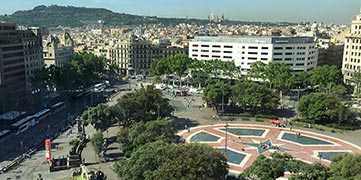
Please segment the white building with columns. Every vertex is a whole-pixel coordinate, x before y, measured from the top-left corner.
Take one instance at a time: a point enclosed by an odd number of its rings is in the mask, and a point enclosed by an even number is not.
[[[351,28],[349,32],[345,35],[345,41],[343,58],[342,65],[342,69],[343,79],[346,83],[352,78],[353,74],[353,72],[360,71],[361,71],[360,67],[361,65],[361,9],[360,11],[356,17],[356,19],[352,21]]]
[[[296,74],[300,72],[310,72],[317,66],[318,52],[313,37],[281,37],[259,36],[197,36],[189,45],[189,57],[201,60],[219,59],[225,61],[229,61],[234,60],[236,66],[241,68],[241,75],[246,75],[251,68],[251,64],[257,61],[261,61],[267,64],[272,61],[277,62],[284,63],[290,66],[293,74]]]

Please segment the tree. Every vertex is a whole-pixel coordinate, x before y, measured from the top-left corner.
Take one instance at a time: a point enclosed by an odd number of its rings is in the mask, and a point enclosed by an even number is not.
[[[252,80],[259,80],[263,82],[265,82],[267,79],[266,64],[260,61],[255,61],[251,66],[251,68],[247,75],[248,78]]]
[[[83,121],[84,125],[90,124],[94,126],[95,129],[99,131],[103,131],[110,127],[111,126],[113,122],[113,118],[109,107],[105,104],[100,104],[95,107],[91,107],[82,113],[81,118],[84,122]]]
[[[229,85],[224,83],[221,81],[217,82],[219,83],[213,85],[213,84],[207,86],[204,90],[203,95],[203,99],[209,104],[216,108],[216,109],[218,113],[219,107],[217,106],[223,102],[224,104],[228,104],[229,97],[230,93],[230,87]]]
[[[167,159],[169,155],[169,153],[173,153],[173,150],[177,147],[172,144],[169,144],[162,141],[155,141],[157,142],[152,142],[140,147],[134,152],[130,158],[122,160],[116,163],[115,168],[117,173],[121,179],[133,180],[137,180],[142,179],[151,180],[153,176],[154,171],[158,169]]]
[[[334,86],[341,84],[340,74],[341,74],[340,70],[335,66],[324,65],[315,68],[311,77],[311,79],[310,81],[313,86],[318,86],[318,90],[324,92],[329,92],[332,88]]]
[[[181,87],[181,77],[182,77],[184,72],[188,70],[191,65],[193,60],[190,58],[185,54],[181,53],[182,54],[177,54],[168,58],[169,64],[170,62],[170,67],[171,71],[176,73],[179,78],[180,84]]]
[[[350,153],[346,153],[335,157],[331,160],[330,170],[331,172],[331,176],[330,180],[336,180],[340,179],[347,180],[357,180],[361,178],[361,156],[360,154]]]
[[[152,142],[138,148],[129,159],[121,161],[116,166],[116,170],[120,178],[133,180],[142,179],[150,180],[155,179],[163,180],[168,179],[173,179],[186,180],[190,179],[209,180],[218,180],[225,179],[225,175],[228,173],[226,159],[224,155],[208,145],[195,143],[180,145],[169,144],[162,141],[155,141],[157,142]]]
[[[361,71],[359,70],[357,71],[352,73],[352,76],[350,80],[351,83],[354,87],[354,94],[358,96],[360,96],[361,92]]]
[[[341,124],[343,122],[347,122],[352,119],[353,119],[353,115],[351,111],[347,107],[343,105],[338,97],[332,94],[318,93],[313,93],[306,96],[303,96],[300,101],[298,106],[298,110],[302,116],[317,123],[328,123],[332,122]]]
[[[287,88],[291,88],[293,81],[292,75],[291,74],[291,70],[290,66],[282,63],[275,62],[271,62],[267,65],[266,66],[266,74],[272,88],[272,84],[273,85],[278,89],[283,90]]]
[[[246,169],[245,169],[243,173],[239,175],[242,178],[258,180],[258,179],[265,180],[273,180],[278,178],[279,177],[283,176],[286,168],[289,168],[296,162],[291,155],[287,154],[280,154],[275,152],[271,154],[271,158],[267,158],[266,156],[262,155],[258,156],[256,160],[253,162],[251,166]]]
[[[204,180],[220,180],[225,179],[225,176],[228,172],[228,166],[227,161],[225,156],[217,150],[206,144],[191,143],[177,146],[173,153],[169,153],[169,156],[166,160],[154,173],[153,179],[168,179],[170,176],[172,179],[187,180],[191,179]]]
[[[118,141],[125,156],[129,157],[132,152],[139,147],[146,144],[150,142],[154,142],[160,140],[161,140],[167,143],[178,143],[180,137],[174,134],[178,131],[177,130],[173,121],[161,119],[161,120],[152,121],[148,122],[140,122],[128,129],[123,129],[119,132],[118,137]]]
[[[310,76],[306,71],[305,73],[304,71],[300,73],[295,76],[294,80],[294,84],[301,87],[307,87],[310,83]]]
[[[151,121],[157,119],[168,117],[170,116],[173,109],[169,104],[169,99],[163,98],[161,91],[153,88],[148,87],[147,89],[143,88],[136,92],[128,93],[120,98],[117,103],[117,104],[112,107],[111,111],[115,114],[115,118],[119,123],[123,125],[123,127],[128,127],[137,122],[144,121]]]
[[[102,132],[96,131],[98,132],[94,133],[90,140],[90,142],[92,145],[94,150],[97,155],[100,155],[103,150],[103,146],[104,140]]]
[[[328,167],[321,164],[322,163],[316,162],[312,164],[304,164],[300,169],[298,173],[293,173],[289,179],[290,180],[325,180],[329,179],[331,174]]]

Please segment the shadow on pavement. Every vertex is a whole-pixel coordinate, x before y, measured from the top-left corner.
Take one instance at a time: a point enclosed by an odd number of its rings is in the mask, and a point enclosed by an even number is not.
[[[186,118],[180,118],[176,117],[176,121],[175,125],[178,130],[183,130],[187,128],[185,127],[194,127],[199,125],[199,123],[194,120],[193,120]]]

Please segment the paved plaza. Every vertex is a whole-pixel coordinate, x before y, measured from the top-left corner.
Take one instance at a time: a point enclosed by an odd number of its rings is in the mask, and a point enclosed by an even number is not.
[[[211,125],[197,126],[181,132],[179,134],[188,142],[206,143],[217,149],[221,152],[226,152],[228,162],[230,166],[230,171],[234,173],[239,173],[251,165],[254,160],[261,154],[269,157],[272,152],[287,153],[299,160],[309,163],[317,162],[318,161],[328,166],[332,157],[347,152],[352,152],[361,153],[361,148],[344,140],[311,132],[263,125],[247,124],[229,124],[227,128],[225,128],[225,124],[217,124]]]

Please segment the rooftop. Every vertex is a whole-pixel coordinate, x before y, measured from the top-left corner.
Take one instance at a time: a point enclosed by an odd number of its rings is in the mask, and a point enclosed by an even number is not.
[[[287,43],[287,44],[308,43],[314,43],[314,38],[312,37],[290,37],[270,36],[196,36],[193,41],[196,42],[218,42],[237,43],[241,43],[262,44],[283,44]]]
[[[17,118],[25,114],[26,114],[26,112],[12,111],[5,113],[0,115],[0,119],[5,120],[12,120]]]

